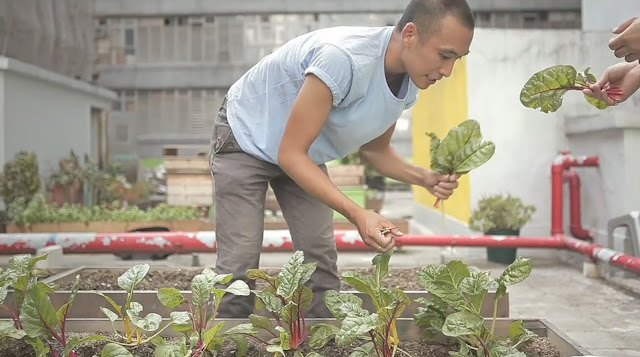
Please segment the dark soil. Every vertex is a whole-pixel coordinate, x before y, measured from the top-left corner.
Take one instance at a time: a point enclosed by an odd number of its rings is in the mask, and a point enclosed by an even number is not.
[[[449,351],[457,350],[457,346],[444,345],[439,343],[420,341],[409,341],[400,343],[400,348],[415,357],[449,357]],[[35,357],[36,355],[32,347],[22,340],[5,339],[0,340],[0,356],[7,357]],[[535,338],[521,349],[528,357],[564,357],[551,344],[547,338]],[[87,357],[100,356],[106,341],[93,341],[82,345],[76,349],[77,357]],[[339,347],[331,343],[316,352],[328,357],[348,357],[355,346]],[[136,347],[131,350],[132,354],[137,357],[154,357],[154,347],[151,343]],[[268,353],[263,347],[252,344],[246,357],[272,357],[274,353]],[[222,351],[216,357],[236,357],[235,344],[225,344]],[[59,344],[53,343],[54,347],[62,357],[63,349]],[[71,334],[70,338],[75,336],[83,337],[88,334]],[[305,354],[310,351],[304,349]],[[293,356],[293,352],[286,355]],[[116,339],[113,335],[108,337]]]
[[[137,286],[137,290],[157,290],[163,287],[174,287],[180,290],[190,290],[190,283],[194,276],[202,272],[203,268],[175,269],[155,269],[152,267],[143,281]],[[92,272],[81,273],[81,290],[122,290],[118,285],[117,281],[118,277],[124,273],[127,269],[99,269]],[[383,283],[387,286],[401,289],[405,291],[418,290],[424,290],[417,279],[417,275],[421,270],[421,268],[411,268],[407,269],[390,269],[390,274],[383,279]],[[70,278],[63,281],[58,281],[54,282],[56,290],[71,290],[74,280]],[[356,271],[365,274],[373,274],[374,267],[364,268],[345,269],[339,272],[340,276],[344,271]],[[355,290],[350,285],[343,281],[341,283],[341,290]],[[280,271],[276,269],[267,269],[268,274],[274,277]]]

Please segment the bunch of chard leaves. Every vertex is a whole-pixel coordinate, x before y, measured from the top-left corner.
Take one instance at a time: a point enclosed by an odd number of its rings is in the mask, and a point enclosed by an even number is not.
[[[490,272],[471,271],[465,263],[459,260],[453,260],[445,265],[428,265],[419,274],[418,279],[422,286],[430,293],[430,297],[416,300],[421,305],[414,317],[417,324],[424,328],[426,338],[430,338],[439,333],[457,339],[460,343],[460,350],[451,354],[460,357],[491,357],[495,356],[508,357],[526,357],[516,348],[534,335],[524,328],[521,320],[511,323],[508,338],[501,338],[494,335],[498,300],[505,296],[508,286],[522,282],[531,274],[532,264],[530,259],[519,257],[496,279],[492,279]],[[485,297],[490,290],[495,290],[494,313],[489,329],[480,313]]]
[[[596,82],[595,76],[589,72],[590,68],[586,68],[583,73],[578,73],[576,69],[570,65],[558,65],[546,68],[532,75],[527,81],[521,91],[520,96],[521,103],[526,107],[540,110],[545,113],[557,111],[561,107],[564,94],[572,90],[582,91],[585,89],[589,89],[590,85]],[[620,101],[623,91],[617,87],[608,85],[603,88],[611,99],[615,101]],[[609,107],[605,102],[584,94],[585,99],[591,104],[600,110]]]
[[[430,168],[437,173],[444,175],[461,175],[465,174],[487,162],[493,155],[495,151],[495,144],[482,137],[480,126],[478,122],[469,118],[450,130],[441,141],[435,133],[427,133],[431,140],[430,147],[431,163]],[[439,206],[440,198],[435,203],[436,208]]]
[[[185,311],[173,311],[167,324],[161,328],[162,318],[158,313],[150,313],[143,317],[141,314],[143,310],[143,306],[138,302],[133,301],[134,293],[136,287],[145,277],[149,270],[149,264],[140,264],[134,266],[118,277],[118,284],[127,294],[124,306],[121,306],[110,297],[101,293],[97,293],[106,299],[116,312],[104,307],[100,307],[101,310],[113,324],[119,317],[122,321],[125,336],[120,335],[114,325],[114,331],[117,336],[124,340],[124,342],[111,340],[104,336],[99,336],[93,339],[109,341],[104,347],[101,355],[108,356],[128,357],[133,355],[126,348],[144,344],[158,339],[162,332],[171,326],[188,324],[189,320],[189,314]],[[144,334],[148,332],[153,332],[154,334],[148,337]]]
[[[253,291],[257,298],[256,307],[261,310],[265,309],[274,317],[275,325],[268,317],[252,314],[249,317],[251,324],[256,328],[267,332],[272,338],[263,342],[267,345],[266,349],[276,356],[280,355],[285,356],[285,351],[294,350],[295,356],[303,356],[299,349],[307,339],[308,335],[304,313],[311,305],[313,297],[313,291],[304,284],[309,280],[316,268],[316,262],[304,263],[304,255],[302,251],[296,251],[282,269],[276,277],[269,276],[266,271],[259,269],[251,269],[247,271],[247,278],[266,281],[267,285],[266,289]],[[313,352],[306,357],[314,357],[321,356],[317,353]]]
[[[357,290],[368,295],[371,299],[375,309],[374,313],[362,308],[363,300],[353,294],[328,291],[324,295],[325,303],[334,316],[342,323],[339,329],[330,325],[318,324],[313,327],[319,332],[312,339],[312,345],[316,347],[324,345],[333,337],[338,346],[346,346],[362,338],[369,341],[356,349],[350,356],[355,357],[375,356],[380,357],[392,357],[399,351],[406,353],[398,348],[399,342],[396,326],[396,322],[406,307],[411,304],[411,300],[401,289],[384,287],[381,281],[388,274],[390,258],[394,250],[376,255],[373,260],[375,271],[374,276],[364,275],[357,272],[344,272],[341,277]]]
[[[161,339],[155,340],[156,350],[156,355],[163,356],[179,356],[202,357],[208,351],[215,355],[220,351],[225,340],[233,340],[237,347],[237,357],[245,356],[248,350],[248,343],[243,335],[254,335],[256,332],[251,324],[240,324],[221,333],[226,321],[214,323],[221,300],[226,293],[243,296],[247,296],[251,293],[249,287],[244,281],[236,280],[225,288],[216,288],[217,284],[226,284],[230,282],[233,276],[229,274],[217,274],[209,268],[205,268],[202,273],[195,276],[191,282],[192,298],[189,302],[178,289],[171,287],[161,288],[158,292],[158,298],[164,306],[173,309],[186,304],[189,309],[187,323],[175,324],[172,329],[185,335],[176,343],[168,343]]]

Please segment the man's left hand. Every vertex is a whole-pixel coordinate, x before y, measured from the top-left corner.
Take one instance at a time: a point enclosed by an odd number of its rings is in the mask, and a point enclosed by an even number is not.
[[[448,198],[452,195],[454,190],[458,187],[459,183],[458,182],[460,175],[442,175],[434,171],[425,168],[423,175],[423,181],[422,186],[424,187],[436,197],[444,200]]]

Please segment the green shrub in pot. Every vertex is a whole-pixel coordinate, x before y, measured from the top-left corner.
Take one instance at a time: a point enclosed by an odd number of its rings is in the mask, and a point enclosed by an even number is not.
[[[478,201],[477,206],[472,212],[469,222],[469,228],[474,231],[489,235],[508,235],[515,236],[519,235],[522,227],[530,221],[536,210],[535,206],[524,204],[520,198],[509,195],[501,194],[495,194],[483,197]],[[517,248],[487,247],[488,261],[510,264],[516,259]]]

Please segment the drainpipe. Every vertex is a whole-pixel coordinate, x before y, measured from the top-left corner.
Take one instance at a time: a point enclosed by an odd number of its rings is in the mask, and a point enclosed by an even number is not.
[[[572,167],[595,167],[599,166],[599,158],[596,156],[573,156],[568,152],[561,152],[554,161],[551,168],[552,194],[552,205],[551,234],[553,235],[564,234],[563,215],[563,209],[564,205],[563,200],[563,189],[564,175],[566,170]]]
[[[570,201],[570,231],[572,236],[584,240],[588,240],[593,239],[593,233],[582,226],[581,217],[581,186],[579,174],[574,169],[566,169],[564,176],[569,181]]]

